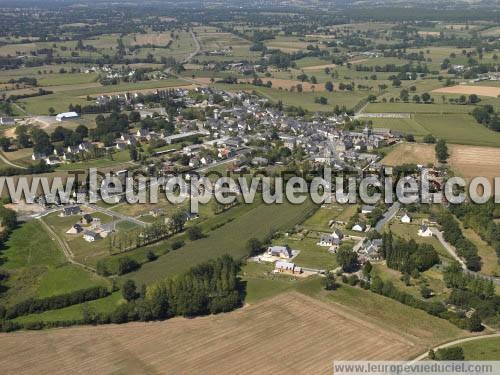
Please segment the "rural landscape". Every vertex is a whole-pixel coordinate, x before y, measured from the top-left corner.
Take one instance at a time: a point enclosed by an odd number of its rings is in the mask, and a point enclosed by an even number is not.
[[[61,0],[0,1],[0,373],[5,374],[145,374],[258,373],[293,374],[332,373],[335,360],[434,361],[500,361],[500,186],[494,186],[500,176],[500,7],[494,1],[287,1],[125,2]],[[327,170],[343,182],[358,182],[367,177],[395,176],[391,185],[369,186],[384,199],[375,203],[362,202],[360,189],[355,191],[356,202],[331,201],[320,203],[302,193],[300,205],[286,200],[269,204],[267,199],[278,190],[258,186],[250,203],[240,182],[303,178],[309,188]],[[194,210],[188,196],[206,189],[170,189],[160,183],[140,184],[140,177],[165,179],[179,176],[189,181],[201,178],[215,182],[220,176],[239,180],[241,185],[227,189],[224,203],[213,199]],[[445,193],[448,182],[458,177],[477,187],[477,177],[483,177],[480,194],[492,193],[482,203],[470,198],[454,205]],[[389,200],[398,193],[395,177],[429,182],[431,202]],[[21,189],[22,180],[32,184],[43,179],[53,185],[76,180],[66,197],[60,189]],[[131,180],[134,192],[158,200],[130,204],[126,190],[115,186]],[[118,183],[93,191],[92,178],[97,170],[97,184],[112,176]],[[331,192],[340,191],[335,182],[323,188]],[[468,190],[463,186],[453,189],[453,195]]]

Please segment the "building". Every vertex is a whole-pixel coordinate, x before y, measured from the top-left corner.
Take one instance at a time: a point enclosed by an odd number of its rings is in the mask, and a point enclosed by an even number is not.
[[[65,232],[68,234],[78,234],[82,232],[83,230],[83,229],[80,224],[76,223],[78,224],[74,224],[68,231]]]
[[[375,208],[374,206],[364,205],[363,205],[361,209],[361,213],[364,214],[368,214],[372,213]]]
[[[8,117],[0,117],[0,125],[6,126],[10,126],[15,125],[15,121],[14,118]]]
[[[285,259],[289,259],[293,257],[292,250],[286,245],[284,246],[274,246],[268,247],[267,251],[267,255],[275,257],[277,257]]]
[[[98,234],[95,232],[87,230],[85,230],[83,236],[84,240],[88,242],[93,242],[100,238],[99,234]]]
[[[418,236],[423,237],[432,237],[433,234],[430,228],[426,225],[421,225],[419,228],[418,232]]]
[[[364,232],[366,229],[366,225],[363,223],[357,223],[350,229],[357,232]]]
[[[303,272],[301,267],[296,266],[294,263],[281,261],[277,261],[275,264],[275,268],[274,272],[277,273],[285,273],[294,275],[299,274]]]
[[[64,207],[62,212],[62,216],[67,216],[76,215],[80,213],[81,211],[80,206],[76,205],[74,206],[70,206]]]
[[[410,223],[412,219],[411,218],[406,212],[401,218],[401,222],[404,223]]]
[[[60,114],[56,115],[56,120],[60,122],[66,120],[76,119],[79,118],[79,114],[75,112],[64,112],[62,113],[58,113]]]
[[[331,247],[337,248],[340,245],[341,241],[339,238],[336,238],[332,235],[325,234],[321,235],[318,243],[316,244],[320,246]]]

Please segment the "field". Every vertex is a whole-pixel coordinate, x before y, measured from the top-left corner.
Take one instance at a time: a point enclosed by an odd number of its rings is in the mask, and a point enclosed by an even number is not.
[[[457,145],[452,145],[449,147],[450,151],[450,157],[448,162],[457,174],[469,180],[475,177],[480,176],[485,177],[492,181],[495,177],[499,177],[499,171],[500,149],[489,147],[480,147]]]
[[[481,96],[485,96],[497,98],[500,94],[500,87],[480,86],[457,85],[455,86],[445,87],[433,90],[432,92],[437,93],[462,94],[468,95],[475,94]]]
[[[189,242],[182,248],[162,256],[158,260],[143,265],[139,271],[127,275],[127,278],[131,278],[140,283],[149,283],[175,273],[179,273],[196,264],[224,254],[229,254],[236,258],[247,256],[246,241],[250,238],[254,237],[262,239],[273,229],[278,230],[286,230],[303,221],[308,212],[313,209],[313,202],[307,201],[301,205],[293,205],[287,202],[280,205],[273,205],[259,204],[219,228],[209,232],[207,237],[193,242]]]
[[[419,164],[426,165],[430,163],[434,163],[436,161],[435,156],[434,145],[421,144],[413,143],[402,143],[394,149],[380,162],[385,165],[394,166],[405,164]]]
[[[493,337],[489,338],[485,337],[485,338],[474,340],[457,345],[463,349],[464,353],[465,360],[478,361],[487,361],[494,360],[498,361],[500,358],[500,337]]]
[[[350,287],[324,298],[329,302],[323,302],[299,293],[286,293],[227,314],[190,319],[176,318],[164,322],[136,323],[98,327],[72,328],[40,332],[18,333],[0,336],[2,351],[0,355],[0,366],[7,372],[50,374],[73,372],[127,373],[209,373],[216,372],[220,374],[271,372],[276,374],[303,373],[331,373],[332,362],[336,359],[409,359],[426,350],[428,343],[441,339],[443,334],[448,338],[458,335],[458,330],[448,326],[447,322],[425,315],[417,332],[391,328],[378,318],[385,314],[394,306],[383,298],[375,306],[372,298],[364,299],[366,292],[360,290],[361,296],[354,295]],[[355,303],[369,303],[373,316],[360,317],[357,311],[349,306],[356,299]],[[402,321],[408,323],[409,316],[402,313],[396,325]],[[343,301],[347,302],[348,307],[343,307]]]

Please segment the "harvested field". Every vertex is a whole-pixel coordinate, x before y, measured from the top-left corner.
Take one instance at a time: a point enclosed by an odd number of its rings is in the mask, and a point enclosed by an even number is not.
[[[423,144],[413,143],[404,143],[399,145],[382,160],[382,164],[391,166],[395,166],[405,164],[419,164],[426,165],[429,163],[436,163],[434,145]]]
[[[302,84],[303,92],[321,92],[326,90],[323,84],[319,83],[315,85],[308,82],[304,82],[293,80],[273,78],[269,78],[263,77],[262,80],[264,84],[271,80],[273,90],[274,89],[291,90],[292,86],[295,91],[298,84]],[[203,85],[207,85],[211,84],[211,77],[198,77],[194,80]],[[239,83],[251,83],[253,79],[242,79],[238,79]],[[217,77],[213,77],[214,81],[220,80],[222,78]],[[305,71],[308,68],[304,68]]]
[[[170,33],[157,33],[137,34],[133,34],[129,36],[130,40],[130,45],[134,46],[151,45],[159,46],[169,44],[167,43],[171,40]]]
[[[468,95],[475,94],[480,96],[497,97],[500,95],[500,87],[486,86],[475,86],[457,85],[455,86],[445,87],[433,90],[431,91],[434,93],[462,94]]]
[[[500,149],[491,147],[483,147],[460,145],[450,145],[449,148],[450,152],[450,156],[448,161],[452,168],[461,176],[468,180],[479,176],[488,178],[491,182],[496,177],[500,177]]]
[[[307,71],[324,70],[322,69],[329,68],[334,68],[338,66],[335,64],[323,64],[325,65],[320,65],[310,66],[302,68],[302,70]]]
[[[287,293],[227,314],[190,319],[176,318],[164,322],[142,323],[61,329],[35,332],[23,332],[0,335],[0,366],[5,373],[27,374],[108,373],[135,373],[244,374],[265,373],[282,374],[331,373],[333,359],[361,359],[382,360],[409,359],[426,350],[416,337],[391,330],[380,326],[369,318],[364,319],[353,316],[350,310],[339,305],[320,301],[298,293]]]

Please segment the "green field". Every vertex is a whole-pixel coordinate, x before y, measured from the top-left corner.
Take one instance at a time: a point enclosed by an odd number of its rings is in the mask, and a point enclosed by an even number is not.
[[[490,338],[486,337],[484,338],[475,340],[463,343],[457,346],[463,348],[465,360],[476,361],[485,361],[500,360],[500,337],[492,337]]]
[[[57,243],[47,234],[41,224],[35,219],[22,225],[13,231],[2,252],[2,256],[6,261],[1,267],[8,271],[10,276],[6,284],[8,288],[0,300],[2,303],[11,304],[32,297],[38,297],[42,298],[65,293],[98,285],[107,285],[109,281],[77,266],[67,263],[61,250],[57,247]]]
[[[260,204],[221,227],[208,233],[208,237],[192,242],[188,242],[183,248],[168,253],[157,260],[146,264],[137,272],[127,275],[126,278],[132,278],[138,282],[147,284],[172,274],[181,272],[196,264],[224,254],[228,254],[236,258],[241,258],[247,256],[246,242],[249,238],[254,237],[262,239],[273,229],[280,230],[292,228],[296,224],[303,221],[314,206],[309,200],[301,205],[294,205],[287,202],[279,205],[272,205]]]

